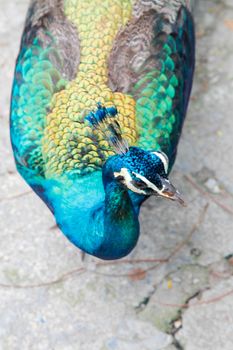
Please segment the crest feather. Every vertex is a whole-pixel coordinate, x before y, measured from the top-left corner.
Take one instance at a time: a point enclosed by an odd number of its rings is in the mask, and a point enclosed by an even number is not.
[[[120,125],[116,119],[118,112],[116,106],[108,107],[102,106],[101,103],[97,103],[97,111],[91,111],[85,118],[91,125],[94,128],[102,133],[105,137],[108,142],[115,152],[119,154],[123,154],[127,152],[129,148],[127,141],[122,137],[122,131]]]

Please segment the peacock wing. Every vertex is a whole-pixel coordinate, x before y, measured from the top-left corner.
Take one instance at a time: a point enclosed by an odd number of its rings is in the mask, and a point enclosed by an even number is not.
[[[16,64],[12,93],[11,110],[11,138],[16,162],[18,169],[25,179],[31,184],[37,178],[44,178],[44,159],[42,153],[42,141],[46,124],[46,116],[51,107],[54,94],[65,88],[68,82],[73,79],[77,71],[80,56],[79,41],[76,27],[71,24],[64,14],[62,0],[43,0],[39,1],[33,0],[30,5],[27,16],[19,53]]]
[[[126,28],[119,33],[115,41],[109,60],[109,84],[114,91],[120,91],[132,95],[136,102],[136,124],[138,137],[137,145],[145,149],[161,150],[168,155],[170,162],[170,169],[174,162],[179,139],[186,112],[192,84],[195,57],[194,28],[192,16],[187,7],[181,5],[177,8],[163,10],[148,6],[144,9],[140,8],[139,14],[135,12],[133,18]],[[153,2],[148,0],[147,5]]]

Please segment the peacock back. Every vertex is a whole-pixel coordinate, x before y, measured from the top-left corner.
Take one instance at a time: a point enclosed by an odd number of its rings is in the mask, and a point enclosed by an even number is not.
[[[94,0],[32,0],[28,12],[16,66],[12,93],[11,116],[11,137],[16,161],[19,171],[32,186],[40,179],[56,179],[65,175],[72,178],[88,175],[101,169],[103,164],[114,152],[104,134],[91,126],[86,117],[90,111],[96,112],[98,103],[107,108],[115,107],[118,113],[116,117],[123,136],[130,146],[135,145],[147,150],[161,150],[168,155],[171,167],[174,161],[191,88],[194,65],[194,43],[193,24],[189,2],[185,0]]]

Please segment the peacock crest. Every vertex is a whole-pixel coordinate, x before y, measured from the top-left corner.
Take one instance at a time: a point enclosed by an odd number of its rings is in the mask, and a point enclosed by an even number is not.
[[[119,154],[124,154],[129,150],[129,146],[127,140],[123,138],[122,131],[120,125],[117,120],[118,112],[116,106],[108,107],[102,106],[100,102],[97,105],[97,111],[91,111],[85,118],[91,125],[95,129],[99,132],[103,134],[106,139],[115,152]]]

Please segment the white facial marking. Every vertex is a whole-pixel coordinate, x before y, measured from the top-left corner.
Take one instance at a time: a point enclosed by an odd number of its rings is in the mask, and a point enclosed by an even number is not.
[[[125,168],[123,168],[119,171],[121,172],[114,172],[114,177],[122,176],[124,178],[123,182],[126,187],[132,191],[139,194],[146,194],[146,192],[140,189],[135,187],[132,183],[132,178],[127,169]]]
[[[159,157],[163,164],[165,172],[167,175],[169,162],[167,155],[163,152],[151,152],[154,154],[158,157]]]
[[[140,179],[146,184],[147,184],[148,188],[150,188],[154,191],[158,193],[158,195],[171,199],[172,199],[172,197],[168,195],[164,192],[164,190],[166,186],[164,184],[161,190],[154,184],[149,181],[148,179],[141,175],[134,172],[133,173],[136,177]],[[164,181],[168,183],[169,184],[170,184],[169,180],[165,179]],[[177,194],[180,194],[178,193],[180,192],[176,191]]]

